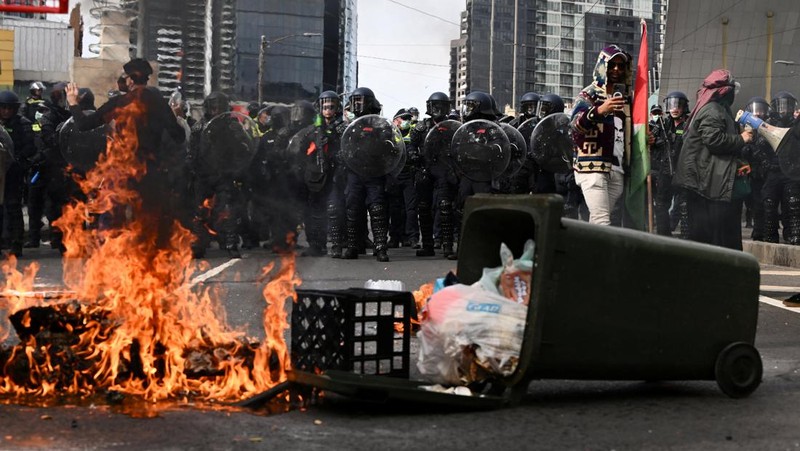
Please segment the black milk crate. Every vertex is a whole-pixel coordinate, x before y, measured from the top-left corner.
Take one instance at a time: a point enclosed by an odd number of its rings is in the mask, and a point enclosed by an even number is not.
[[[295,370],[316,373],[332,370],[349,371],[360,374],[409,378],[409,368],[411,317],[416,317],[416,307],[413,296],[410,292],[353,288],[342,290],[296,290],[297,300],[293,307],[291,318],[291,356],[292,366]]]

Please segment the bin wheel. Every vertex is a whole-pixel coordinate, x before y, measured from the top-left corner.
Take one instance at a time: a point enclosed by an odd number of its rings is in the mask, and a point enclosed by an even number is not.
[[[763,373],[762,361],[760,355],[754,346],[741,342],[730,344],[721,351],[717,358],[715,365],[715,377],[718,385],[725,394],[732,398],[742,398],[751,394],[760,384]]]

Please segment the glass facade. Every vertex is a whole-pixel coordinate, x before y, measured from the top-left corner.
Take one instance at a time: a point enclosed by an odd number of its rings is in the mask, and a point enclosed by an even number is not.
[[[321,91],[323,68],[323,37],[325,4],[324,0],[309,0],[302,2],[287,2],[280,0],[239,0],[236,9],[236,72],[234,88],[236,97],[244,102],[258,99],[259,54],[262,34],[267,40],[264,60],[262,100],[270,102],[290,103],[299,99],[314,100]],[[304,33],[314,33],[318,36],[303,36]]]
[[[653,80],[657,81],[661,58],[668,0],[467,0],[467,8],[463,14],[460,39],[451,41],[451,94],[459,102],[470,90],[484,90],[493,94],[500,105],[511,104],[526,91],[560,94],[569,103],[588,82],[599,51],[608,44],[617,43],[637,57],[640,35],[639,18],[645,18],[648,24],[650,51],[650,66],[656,68]],[[516,45],[514,45],[514,27],[516,23]],[[513,50],[516,46],[516,66]]]

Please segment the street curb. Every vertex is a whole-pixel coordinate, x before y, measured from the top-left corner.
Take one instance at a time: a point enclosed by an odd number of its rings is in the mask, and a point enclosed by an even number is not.
[[[756,257],[761,264],[790,267],[795,268],[800,268],[800,246],[743,240],[743,251],[751,254]]]

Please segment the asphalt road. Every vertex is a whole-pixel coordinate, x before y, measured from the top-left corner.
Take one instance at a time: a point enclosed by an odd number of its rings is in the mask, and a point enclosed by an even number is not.
[[[264,410],[212,409],[195,405],[147,406],[129,404],[110,406],[99,401],[88,405],[62,401],[49,407],[29,407],[10,402],[0,407],[0,449],[382,449],[588,449],[592,450],[629,449],[795,449],[800,447],[800,427],[797,420],[800,409],[800,346],[800,309],[785,309],[779,301],[800,287],[800,272],[788,268],[766,267],[762,271],[762,289],[756,345],[765,364],[762,385],[748,398],[734,400],[724,395],[713,381],[666,382],[622,381],[595,382],[551,380],[532,382],[518,406],[486,411],[449,410],[416,404],[400,405],[370,404],[332,395],[303,410],[269,414]],[[391,251],[392,262],[380,264],[371,258],[347,261],[324,258],[298,258],[298,270],[305,288],[329,289],[362,286],[367,279],[401,280],[411,290],[455,268],[456,263],[438,258],[417,259],[409,248]],[[242,259],[232,263],[218,250],[209,252],[209,269],[229,265],[203,283],[222,285],[229,323],[258,338],[262,301],[257,279],[263,266],[275,257],[263,249],[246,253]],[[42,265],[36,284],[43,286],[57,285],[60,279],[60,260],[49,248],[29,251],[24,262],[36,258]]]

